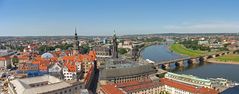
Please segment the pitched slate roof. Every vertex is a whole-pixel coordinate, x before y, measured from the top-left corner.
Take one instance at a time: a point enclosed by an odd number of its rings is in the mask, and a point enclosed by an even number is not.
[[[148,65],[140,65],[131,67],[123,68],[119,68],[107,69],[103,69],[101,72],[101,77],[99,78],[104,79],[111,79],[117,77],[132,76],[143,74],[151,74],[156,72],[156,69],[154,69],[154,66],[150,64],[146,64]]]

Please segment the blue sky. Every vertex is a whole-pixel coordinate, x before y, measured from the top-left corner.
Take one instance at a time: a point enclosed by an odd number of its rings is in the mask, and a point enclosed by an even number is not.
[[[211,33],[216,32],[220,33],[225,32],[239,32],[239,0],[0,0],[0,36],[40,36],[45,35],[49,36],[66,35],[73,35],[75,26],[77,29],[79,35],[112,35],[115,28],[117,34],[121,35],[132,34],[168,33]]]

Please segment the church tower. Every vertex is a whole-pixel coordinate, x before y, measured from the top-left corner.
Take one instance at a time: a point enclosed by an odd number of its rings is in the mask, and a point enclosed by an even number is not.
[[[75,29],[75,34],[73,46],[73,55],[77,55],[79,52],[79,43],[77,33],[76,27]]]
[[[112,53],[113,57],[112,55],[113,58],[118,58],[118,46],[117,39],[115,31],[114,32],[113,39],[112,43],[113,41],[113,49]]]

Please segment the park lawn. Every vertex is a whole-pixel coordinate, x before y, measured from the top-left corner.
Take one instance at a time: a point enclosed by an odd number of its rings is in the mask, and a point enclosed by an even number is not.
[[[239,64],[239,55],[231,54],[227,55],[226,55],[215,58],[215,60],[219,61],[228,62],[228,61],[231,62],[238,62]]]
[[[180,54],[192,57],[197,57],[202,55],[206,53],[205,51],[193,50],[186,48],[181,44],[173,44],[170,46],[170,50],[172,50],[172,51],[177,53]]]

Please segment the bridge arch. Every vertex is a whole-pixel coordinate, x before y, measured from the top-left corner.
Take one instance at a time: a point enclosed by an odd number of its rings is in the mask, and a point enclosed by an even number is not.
[[[205,61],[206,61],[204,57],[199,57],[199,62],[201,63]]]
[[[213,57],[214,56],[210,55],[206,58],[208,59],[213,58]]]
[[[181,67],[184,66],[184,61],[183,60],[181,61],[175,62],[175,66],[177,67]]]
[[[220,55],[221,54],[216,54],[215,57],[219,57]]]

